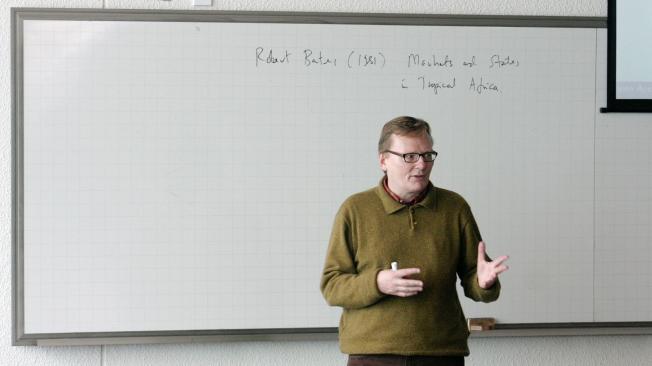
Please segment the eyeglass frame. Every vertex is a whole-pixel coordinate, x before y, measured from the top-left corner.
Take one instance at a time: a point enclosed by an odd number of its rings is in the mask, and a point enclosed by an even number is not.
[[[439,154],[435,151],[429,151],[422,153],[413,152],[402,154],[390,150],[386,150],[382,152],[385,153],[390,153],[392,154],[403,158],[404,162],[411,164],[417,163],[421,158],[426,163],[431,163],[435,161],[438,155]],[[417,159],[413,161],[412,162],[407,160],[407,156],[411,156],[417,155]],[[426,160],[425,154],[432,154],[435,156],[430,160]]]

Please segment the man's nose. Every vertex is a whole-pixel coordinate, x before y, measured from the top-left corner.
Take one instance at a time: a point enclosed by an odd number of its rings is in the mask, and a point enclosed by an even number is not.
[[[423,156],[419,156],[419,159],[413,164],[417,167],[421,169],[424,169],[428,163],[426,162],[425,161]]]

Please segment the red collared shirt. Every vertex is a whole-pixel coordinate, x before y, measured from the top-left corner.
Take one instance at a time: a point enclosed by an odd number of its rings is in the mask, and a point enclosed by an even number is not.
[[[405,201],[401,199],[398,195],[391,191],[388,185],[388,179],[386,175],[383,181],[383,186],[385,190],[391,198],[400,203],[409,206],[413,205],[417,203],[418,203],[424,199],[428,192],[428,187],[421,192],[414,200],[409,201]]]

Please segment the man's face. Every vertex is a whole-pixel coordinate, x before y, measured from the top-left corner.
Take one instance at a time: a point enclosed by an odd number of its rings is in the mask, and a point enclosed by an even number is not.
[[[381,153],[379,156],[381,169],[387,173],[389,189],[404,200],[411,200],[417,197],[427,186],[429,182],[429,177],[433,166],[433,162],[425,162],[421,156],[418,161],[414,163],[406,163],[401,156],[397,156],[390,153]],[[399,154],[412,153],[421,153],[432,151],[432,144],[426,134],[410,136],[402,136],[393,134],[390,140],[391,144],[389,150]]]

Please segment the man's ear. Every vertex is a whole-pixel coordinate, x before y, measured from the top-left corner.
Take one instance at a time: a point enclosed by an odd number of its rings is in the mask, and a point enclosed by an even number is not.
[[[387,172],[387,169],[385,165],[386,158],[387,158],[385,153],[379,153],[379,162],[381,170],[385,173]]]

